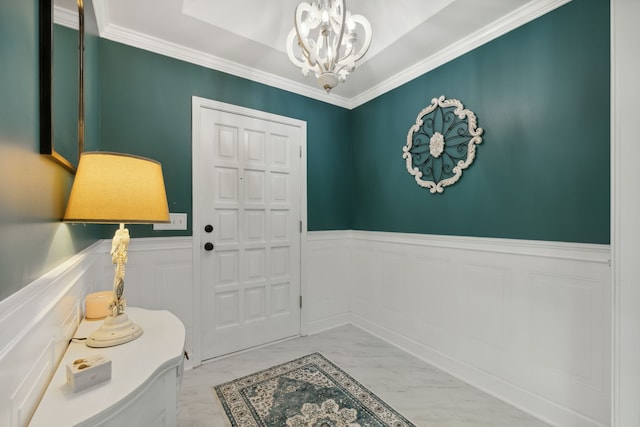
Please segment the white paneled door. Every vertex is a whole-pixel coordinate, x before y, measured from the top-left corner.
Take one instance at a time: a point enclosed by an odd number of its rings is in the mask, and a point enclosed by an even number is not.
[[[300,177],[302,128],[264,114],[253,115],[251,110],[237,109],[241,113],[200,106],[197,119],[194,123],[194,180],[200,180],[194,187],[194,244],[199,246],[198,253],[200,296],[199,306],[200,310],[201,359],[205,360],[300,334],[300,270],[301,188]]]

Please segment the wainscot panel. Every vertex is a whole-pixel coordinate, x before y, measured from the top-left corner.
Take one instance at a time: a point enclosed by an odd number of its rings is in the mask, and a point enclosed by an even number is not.
[[[351,281],[349,300],[350,316],[354,324],[438,367],[554,425],[570,427],[610,425],[610,397],[611,287],[609,246],[512,240],[352,231],[351,236]]]
[[[83,306],[84,296],[94,287],[90,279],[96,276],[93,254],[98,242],[65,262],[6,299],[0,302],[0,394],[0,425],[11,427],[24,427],[31,417],[83,315]]]
[[[304,299],[303,314],[306,320],[303,324],[303,331],[312,334],[350,323],[350,318],[348,312],[348,291],[351,281],[350,248],[349,244],[350,231],[319,231],[307,233],[306,250],[303,254],[303,269],[302,286]]]

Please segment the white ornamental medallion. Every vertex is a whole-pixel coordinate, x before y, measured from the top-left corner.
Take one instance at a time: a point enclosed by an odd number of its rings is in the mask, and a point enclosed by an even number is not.
[[[476,146],[482,142],[481,136],[483,129],[477,127],[476,116],[472,111],[465,109],[461,102],[455,99],[447,99],[441,96],[432,99],[431,104],[424,109],[418,114],[415,125],[410,128],[407,137],[407,142],[403,149],[403,154],[408,172],[415,177],[416,182],[422,187],[429,188],[431,193],[442,193],[445,187],[453,184],[459,180],[463,172],[475,159]]]

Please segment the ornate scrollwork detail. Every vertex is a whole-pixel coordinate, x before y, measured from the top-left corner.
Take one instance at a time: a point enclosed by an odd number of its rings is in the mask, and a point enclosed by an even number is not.
[[[415,177],[416,182],[422,187],[429,188],[431,193],[442,193],[445,187],[453,184],[459,180],[463,171],[475,160],[476,146],[482,142],[481,136],[483,129],[477,127],[477,120],[475,115],[472,111],[465,109],[462,103],[455,99],[448,99],[441,97],[432,99],[431,104],[422,110],[418,115],[415,123],[409,130],[406,144],[403,148],[403,154],[408,172]]]

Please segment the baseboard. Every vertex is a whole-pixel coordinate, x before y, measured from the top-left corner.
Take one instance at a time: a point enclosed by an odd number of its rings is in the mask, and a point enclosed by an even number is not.
[[[599,423],[529,392],[490,374],[450,358],[434,350],[403,335],[390,330],[374,322],[350,312],[350,320],[353,325],[414,356],[421,360],[438,368],[497,398],[510,404],[553,426],[572,427],[606,427]]]
[[[312,321],[307,324],[307,334],[310,335],[316,334],[339,327],[347,325],[352,323],[350,313],[343,313],[338,315],[322,319]]]

